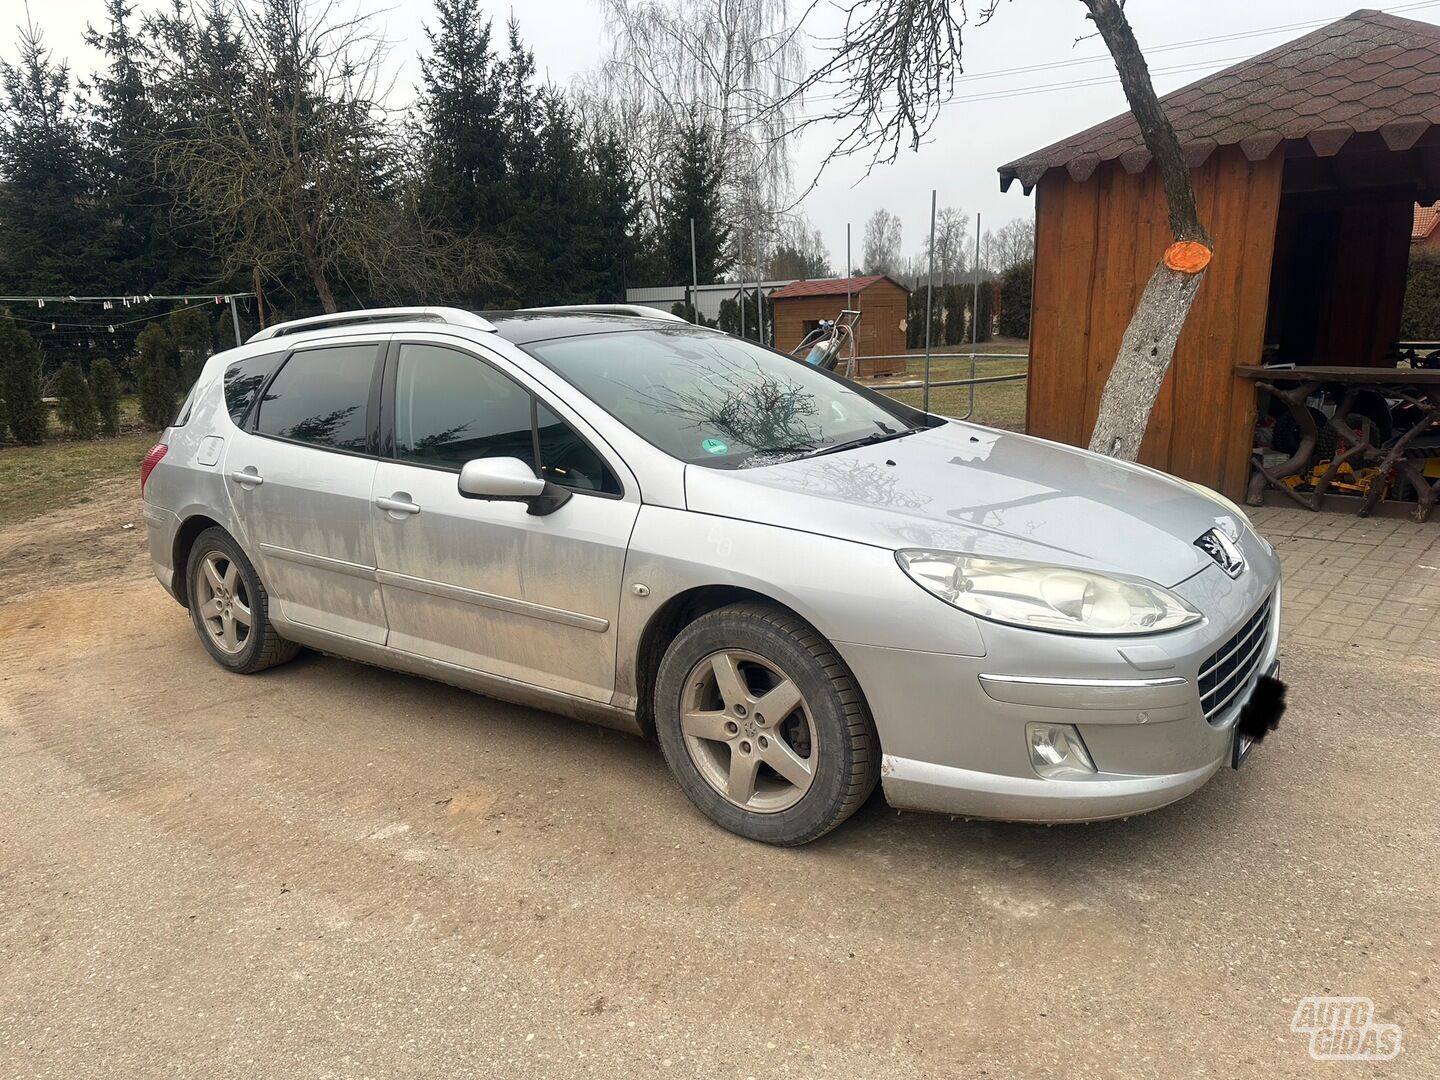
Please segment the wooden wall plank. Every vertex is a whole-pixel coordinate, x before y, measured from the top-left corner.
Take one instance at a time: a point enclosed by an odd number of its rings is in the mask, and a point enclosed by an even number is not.
[[[1089,315],[1095,280],[1099,183],[1095,177],[1082,184],[1072,184],[1064,174],[1056,171],[1058,181],[1066,184],[1065,207],[1060,224],[1060,258],[1063,269],[1057,296],[1058,324],[1055,329],[1056,359],[1050,385],[1053,397],[1045,403],[1049,416],[1049,437],[1080,445],[1086,445],[1090,428],[1083,411],[1075,407],[1086,400],[1086,363],[1092,331]]]
[[[1067,178],[1054,173],[1042,178],[1035,190],[1037,222],[1036,259],[1033,285],[1031,355],[1027,385],[1027,431],[1045,438],[1064,440],[1063,415],[1057,403],[1062,399],[1064,374],[1060,351],[1060,330],[1062,283],[1070,272],[1062,253],[1061,244],[1071,187]]]
[[[1249,164],[1249,195],[1240,255],[1240,276],[1236,292],[1236,330],[1231,359],[1229,407],[1220,454],[1221,466],[1215,487],[1233,500],[1242,502],[1248,482],[1253,431],[1256,418],[1256,391],[1252,381],[1238,379],[1233,372],[1233,364],[1258,363],[1264,350],[1273,259],[1284,173],[1284,155],[1274,154],[1262,161]]]

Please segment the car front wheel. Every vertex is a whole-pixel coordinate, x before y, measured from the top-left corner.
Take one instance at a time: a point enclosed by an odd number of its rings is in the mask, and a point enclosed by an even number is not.
[[[850,816],[867,799],[878,779],[879,747],[872,720],[852,674],[827,642],[803,621],[783,611],[759,604],[740,604],[712,611],[686,626],[667,650],[657,679],[656,702],[657,735],[669,767],[690,800],[716,823],[742,836],[779,845],[801,845],[822,836]]]

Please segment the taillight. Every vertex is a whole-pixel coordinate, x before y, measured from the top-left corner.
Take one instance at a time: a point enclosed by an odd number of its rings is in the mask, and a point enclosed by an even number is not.
[[[156,444],[149,450],[140,463],[140,492],[143,497],[146,482],[156,466],[165,455],[168,450],[168,445],[162,442]]]

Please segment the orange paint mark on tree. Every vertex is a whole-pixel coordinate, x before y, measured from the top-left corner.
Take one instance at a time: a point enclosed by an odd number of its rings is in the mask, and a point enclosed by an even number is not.
[[[1204,244],[1196,241],[1178,241],[1169,246],[1164,253],[1164,263],[1169,269],[1183,273],[1192,274],[1201,272],[1208,266],[1213,254],[1212,250]]]

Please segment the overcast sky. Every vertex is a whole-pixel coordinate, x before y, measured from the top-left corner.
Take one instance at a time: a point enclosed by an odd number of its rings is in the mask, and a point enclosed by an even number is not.
[[[864,161],[831,165],[803,206],[812,222],[823,231],[835,267],[844,270],[846,222],[852,223],[854,259],[859,260],[864,221],[881,205],[901,215],[905,253],[921,250],[928,225],[930,189],[938,189],[940,206],[957,205],[972,215],[981,212],[985,229],[1033,212],[1017,183],[1007,195],[998,191],[997,166],[1124,110],[1124,98],[1100,41],[1075,42],[1087,29],[1080,0],[1008,0],[989,25],[968,31],[965,46],[965,74],[926,146],[866,175]],[[1132,0],[1126,7],[1161,94],[1304,33],[1355,9],[1351,0]],[[514,10],[543,75],[562,86],[598,61],[604,29],[597,0],[524,0],[492,8],[499,24]],[[96,63],[81,37],[87,21],[103,21],[102,0],[30,0],[32,13],[53,49],[81,73]],[[376,11],[394,45],[398,92],[409,94],[418,77],[415,52],[424,45],[423,25],[433,17],[428,0],[358,0],[362,9]],[[798,147],[796,178],[802,188],[814,175],[826,151],[824,134],[811,130]],[[0,0],[0,45],[7,60],[15,59],[14,25],[24,20],[24,0]],[[1440,1],[1399,0],[1382,8],[1410,18],[1440,22]],[[817,39],[836,25],[831,0],[822,0],[806,29]],[[806,0],[790,0],[792,12],[803,11]],[[812,61],[824,47],[811,41]]]

